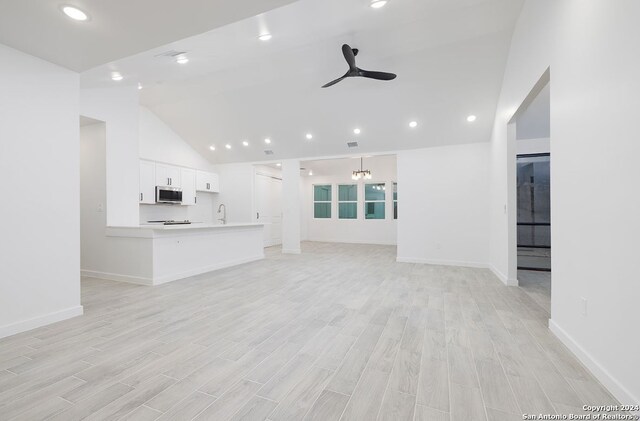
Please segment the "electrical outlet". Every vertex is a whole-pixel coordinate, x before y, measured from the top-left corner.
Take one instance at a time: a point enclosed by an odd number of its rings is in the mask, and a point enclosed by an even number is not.
[[[581,298],[581,312],[583,317],[586,317],[587,315],[587,306],[588,302],[586,298],[582,297]]]

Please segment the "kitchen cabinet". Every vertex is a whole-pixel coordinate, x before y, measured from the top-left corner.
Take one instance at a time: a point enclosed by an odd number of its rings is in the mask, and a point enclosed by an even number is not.
[[[219,184],[219,178],[217,174],[203,171],[197,171],[196,178],[196,187],[197,191],[217,193],[220,191]]]
[[[192,169],[182,168],[181,171],[182,198],[182,205],[196,205],[196,171]]]
[[[156,163],[155,166],[155,180],[157,186],[162,186],[181,187],[181,174],[182,168],[166,164]]]
[[[155,188],[156,184],[155,167],[156,166],[154,162],[140,160],[139,192],[139,203],[144,204],[155,204]]]

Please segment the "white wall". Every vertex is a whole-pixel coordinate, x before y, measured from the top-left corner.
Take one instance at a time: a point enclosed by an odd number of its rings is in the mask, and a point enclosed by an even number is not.
[[[527,154],[550,153],[550,138],[540,138],[538,139],[517,139],[516,144],[516,150],[517,154]]]
[[[151,111],[145,107],[139,106],[139,154],[140,158],[148,160],[161,162],[208,171],[213,171],[214,166],[187,143],[159,118]]]
[[[98,120],[106,122],[107,190],[107,204],[106,209],[108,226],[134,226],[139,224],[139,208],[138,204],[139,184],[138,132],[139,120],[138,89],[134,86],[121,87],[86,89],[80,90],[80,114]]]
[[[636,195],[640,149],[637,133],[637,112],[640,108],[640,55],[640,27],[637,22],[640,11],[640,2],[629,0],[610,1],[604,0],[578,1],[528,0],[525,5],[515,31],[507,64],[492,137],[491,264],[505,274],[509,268],[508,216],[502,209],[510,201],[508,181],[513,176],[515,147],[509,145],[506,124],[510,114],[524,99],[548,66],[551,70],[551,206],[553,246],[552,253],[552,308],[550,326],[559,337],[624,404],[640,403],[640,360],[637,356],[640,338],[632,333],[640,321],[640,314],[637,309],[640,292],[637,239],[640,235],[640,198]],[[588,300],[587,315],[582,315],[582,298]]]
[[[10,189],[11,200],[0,206],[1,233],[0,252],[0,338],[60,320],[82,314],[80,297],[79,169],[78,111],[79,79],[77,74],[0,44],[0,175],[6,188]]]
[[[312,241],[395,245],[397,241],[397,221],[393,219],[393,205],[392,194],[393,182],[397,181],[396,160],[396,155],[373,156],[364,160],[364,168],[371,170],[373,178],[365,183],[387,183],[385,215],[385,220],[365,220],[363,215],[364,203],[364,181],[354,182],[351,178],[352,171],[360,167],[360,160],[351,158],[310,161],[303,162],[301,166],[305,168],[302,179],[302,236],[304,240]],[[338,184],[358,184],[358,202],[357,219],[338,219]],[[332,184],[332,217],[325,219],[314,219],[313,204],[313,185]],[[308,176],[308,170],[313,170],[314,176]]]
[[[227,223],[239,223],[255,221],[255,216],[253,208],[254,196],[254,165],[247,163],[239,163],[237,164],[226,164],[217,166],[216,168],[220,178],[220,192],[215,202],[216,210],[218,204],[224,203],[227,209]]]
[[[489,143],[430,148],[398,152],[398,200],[399,204],[398,235],[398,261],[453,265],[486,267],[488,263],[489,225],[488,221],[489,209]]]

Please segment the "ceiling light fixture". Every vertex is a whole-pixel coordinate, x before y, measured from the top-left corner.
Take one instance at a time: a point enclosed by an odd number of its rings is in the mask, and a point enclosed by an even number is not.
[[[308,174],[309,176],[313,176],[313,172],[310,170]]]
[[[271,142],[272,141],[268,138],[267,138],[263,141],[267,144],[270,144]]]
[[[412,121],[409,123],[409,127],[412,128],[416,128],[418,125],[417,121]]]
[[[474,115],[469,115],[467,118],[467,122],[472,122],[476,121],[477,117]]]
[[[282,164],[280,163],[276,163],[277,168],[278,167],[281,167]]]
[[[314,136],[310,133],[308,133],[307,135],[306,133],[306,138],[307,140],[311,140],[313,137]]]
[[[268,33],[263,33],[265,34],[261,34],[258,38],[262,41],[269,41],[272,37],[272,35]]]
[[[189,58],[183,55],[182,55],[177,57],[176,62],[179,64],[185,64],[189,62]]]
[[[370,170],[364,170],[363,167],[363,159],[361,156],[361,165],[359,170],[356,170],[352,172],[352,179],[355,180],[359,180],[361,179],[368,180],[372,178],[372,175]]]
[[[357,128],[356,128],[353,130],[354,134],[359,135],[361,133],[361,129]]]
[[[387,4],[387,0],[373,0],[369,6],[375,9],[378,9],[383,7]]]
[[[208,148],[212,151],[215,151],[216,150],[215,146],[211,145],[213,146],[211,146]]]
[[[138,83],[138,90],[142,90],[143,88],[142,84],[140,83]]]
[[[249,145],[249,142],[248,141],[243,141],[242,143],[244,147],[245,145],[245,147]]]
[[[87,21],[89,17],[86,13],[79,9],[75,7],[71,6],[63,6],[62,8],[62,12],[69,17],[77,21]]]
[[[231,149],[231,145],[229,144],[227,144],[225,145],[226,149]]]
[[[113,81],[121,81],[123,80],[123,76],[119,73],[118,72],[114,72],[111,77]]]

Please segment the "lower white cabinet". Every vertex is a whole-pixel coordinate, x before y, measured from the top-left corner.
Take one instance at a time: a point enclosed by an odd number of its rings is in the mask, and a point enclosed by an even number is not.
[[[182,168],[181,173],[182,195],[182,205],[196,205],[196,171],[192,169]]]
[[[139,194],[139,203],[144,204],[155,204],[155,163],[153,162],[140,160]]]
[[[203,171],[197,171],[196,178],[196,187],[197,191],[219,193],[219,178],[217,174]]]

